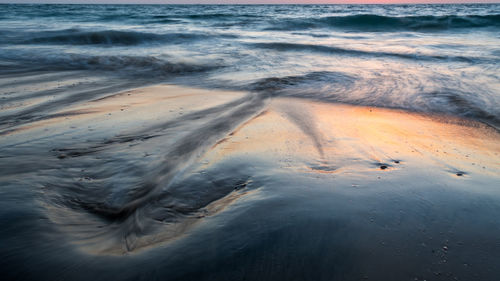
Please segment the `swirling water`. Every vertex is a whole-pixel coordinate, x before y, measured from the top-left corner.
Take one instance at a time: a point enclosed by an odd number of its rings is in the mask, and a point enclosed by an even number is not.
[[[482,122],[498,130],[500,123],[500,4],[469,5],[99,5],[0,5],[0,163],[2,242],[0,272],[8,279],[54,280],[54,275],[73,280],[103,279],[223,280],[357,280],[364,277],[362,271],[378,272],[377,257],[361,257],[353,255],[352,248],[370,249],[371,245],[362,234],[344,233],[343,229],[364,230],[346,219],[333,220],[326,215],[335,201],[339,217],[371,211],[378,206],[368,198],[358,198],[367,208],[349,206],[341,193],[332,198],[323,190],[309,191],[319,211],[312,217],[309,205],[295,203],[302,199],[303,185],[324,185],[309,179],[286,180],[290,175],[270,175],[267,164],[257,159],[250,165],[240,159],[230,159],[199,174],[187,172],[197,165],[195,158],[243,120],[259,113],[270,98],[290,97],[304,100],[399,109],[406,111],[465,118]],[[63,110],[107,98],[120,91],[160,83],[178,84],[212,90],[246,91],[253,94],[169,120],[145,125],[135,120],[125,125],[85,124],[91,132],[34,133],[21,140],[10,133],[38,122],[72,115]],[[409,199],[377,197],[375,201],[397,212],[409,201],[416,211],[432,203],[452,206],[437,218],[431,236],[447,229],[438,222],[455,216],[456,203],[468,200],[461,193],[448,197],[430,191],[427,201],[415,203]],[[183,242],[165,245],[159,242],[170,241],[191,228],[197,218],[208,217],[244,194],[251,199],[233,207],[231,215],[217,217]],[[410,274],[428,255],[415,258],[405,256],[406,263],[395,269],[394,280],[421,278],[429,273],[423,269],[417,277]],[[497,259],[483,261],[482,275],[467,271],[470,261],[451,261],[466,266],[455,270],[466,276],[486,281],[497,273],[491,266]],[[497,216],[499,212],[494,200],[477,195],[474,199],[484,203],[471,214]],[[308,135],[317,138],[306,117],[284,110]],[[418,252],[397,235],[401,229],[386,236],[394,239],[396,257],[403,250]],[[463,223],[500,226],[465,214],[458,230],[467,230]],[[485,257],[500,244],[482,246],[474,257]],[[426,216],[413,215],[409,219],[425,224]],[[290,185],[287,196],[277,191],[281,185]],[[74,248],[74,244],[83,245],[84,253]],[[269,188],[256,196],[252,191]],[[386,256],[379,260],[396,261]],[[492,236],[500,230],[490,229]],[[312,232],[317,239],[309,239]]]
[[[413,111],[449,113],[478,119],[498,125],[499,119],[499,48],[500,8],[494,5],[351,6],[347,5],[287,6],[164,6],[20,5],[3,5],[0,14],[1,33],[0,58],[3,66],[2,74],[35,70],[59,71],[82,70],[102,71],[103,75],[142,78],[142,83],[155,83],[169,81],[196,86],[265,91],[272,91],[276,94],[347,103],[400,108]],[[3,92],[4,100],[11,100]]]

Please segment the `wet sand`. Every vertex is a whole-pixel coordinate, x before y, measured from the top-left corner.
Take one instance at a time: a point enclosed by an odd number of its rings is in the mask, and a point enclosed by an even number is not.
[[[52,273],[40,275],[48,278],[54,274],[74,280],[93,278],[97,280],[117,276],[122,280],[167,276],[172,280],[494,280],[500,260],[500,158],[499,131],[479,122],[441,115],[427,115],[388,109],[316,102],[293,98],[271,98],[264,94],[196,89],[170,85],[160,85],[127,91],[68,106],[48,117],[4,127],[1,131],[0,182],[3,186],[2,223],[6,226],[0,237],[11,244],[2,250],[3,266],[11,266],[8,274],[27,280],[50,268]],[[21,260],[28,258],[41,261],[31,268],[23,268]],[[8,231],[29,224],[14,237]],[[15,222],[11,217],[23,217]]]

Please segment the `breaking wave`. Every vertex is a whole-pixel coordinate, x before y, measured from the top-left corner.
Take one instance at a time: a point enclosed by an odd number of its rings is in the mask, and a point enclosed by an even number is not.
[[[428,55],[424,54],[400,53],[392,52],[370,51],[343,48],[331,46],[292,43],[280,42],[271,42],[269,43],[252,43],[251,45],[258,48],[269,49],[280,51],[304,51],[345,55],[367,56],[378,57],[393,57],[405,59],[420,60],[432,60],[459,61],[470,62],[478,60],[480,58],[476,58],[461,56]]]
[[[23,44],[54,44],[77,45],[123,45],[128,46],[137,45],[145,43],[171,43],[169,44],[182,43],[197,40],[214,38],[215,37],[207,34],[185,33],[179,33],[159,34],[142,32],[110,30],[89,32],[76,30],[67,30],[60,32],[55,32],[46,36],[41,36],[22,41]]]
[[[18,62],[24,62],[24,67],[32,66],[32,69],[48,71],[81,70],[114,71],[112,72],[127,73],[140,76],[145,75],[149,76],[153,74],[158,75],[176,75],[208,71],[223,67],[224,66],[216,62],[212,63],[193,63],[178,61],[170,61],[163,57],[149,56],[110,55],[104,55],[100,56],[77,54],[65,54],[46,56],[27,56],[23,58],[21,53],[17,55],[20,56],[14,59]]]
[[[319,18],[305,18],[291,19],[277,22],[268,29],[285,30],[295,30],[326,27],[362,31],[434,31],[467,28],[475,28],[500,27],[500,14],[486,15],[473,15],[461,16],[457,15],[435,16],[407,16],[397,17],[369,14],[357,14],[359,15],[337,16],[331,16]]]
[[[278,77],[269,77],[258,80],[246,86],[245,90],[267,93],[272,96],[301,98],[326,102],[332,102],[366,106],[370,106],[401,109],[415,112],[447,114],[460,116],[480,120],[500,129],[500,113],[498,109],[498,104],[493,97],[478,98],[478,94],[470,90],[447,87],[440,87],[432,91],[423,91],[420,84],[413,86],[403,77],[395,77],[395,82],[382,85],[380,78],[364,78],[356,75],[331,71],[308,72],[302,75],[298,75]]]

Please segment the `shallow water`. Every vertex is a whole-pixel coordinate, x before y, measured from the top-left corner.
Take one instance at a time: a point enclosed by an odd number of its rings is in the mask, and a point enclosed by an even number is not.
[[[0,273],[7,280],[359,280],[494,280],[500,272],[500,222],[499,108],[500,5],[392,5],[238,6],[0,5],[0,175]],[[164,83],[198,87],[152,86]]]
[[[212,88],[241,89],[326,101],[399,108],[415,111],[448,113],[482,120],[498,126],[500,113],[499,88],[500,5],[335,5],[221,6],[105,5],[3,5],[0,14],[0,33],[3,39],[0,45],[1,76],[6,77],[12,72],[16,78],[33,71],[67,72],[84,71],[101,72],[98,77],[129,81],[132,76],[136,84],[156,83],[166,81]],[[54,84],[50,88],[24,89],[30,93],[20,96],[20,80],[7,78],[1,94],[3,108],[33,101],[34,96],[40,98],[52,95]],[[79,84],[64,75],[58,85],[66,89]]]

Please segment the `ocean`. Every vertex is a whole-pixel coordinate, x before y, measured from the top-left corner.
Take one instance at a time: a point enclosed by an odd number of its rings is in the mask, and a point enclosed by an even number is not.
[[[5,280],[493,280],[499,276],[500,250],[500,177],[498,135],[500,124],[500,4],[396,5],[83,5],[1,4],[0,9],[0,275]],[[426,118],[436,118],[445,125],[436,125]]]
[[[500,121],[499,78],[499,50],[500,5],[475,5],[249,5],[191,6],[147,5],[2,5],[0,20],[2,41],[0,47],[1,76],[40,70],[47,71],[58,71],[66,77],[60,80],[61,87],[68,87],[81,81],[68,75],[77,71],[89,71],[93,77],[112,80],[128,88],[132,76],[138,85],[165,82],[223,89],[240,89],[326,101],[397,108],[421,112],[437,112],[478,119],[498,127]],[[9,94],[16,91],[15,84],[2,88],[2,104],[22,103],[34,95],[21,96]],[[87,88],[100,85],[98,81],[88,82],[82,80]],[[35,94],[38,98],[51,95],[50,88],[47,92]],[[13,121],[8,117],[3,117],[3,123]],[[41,106],[37,114],[45,110]]]

